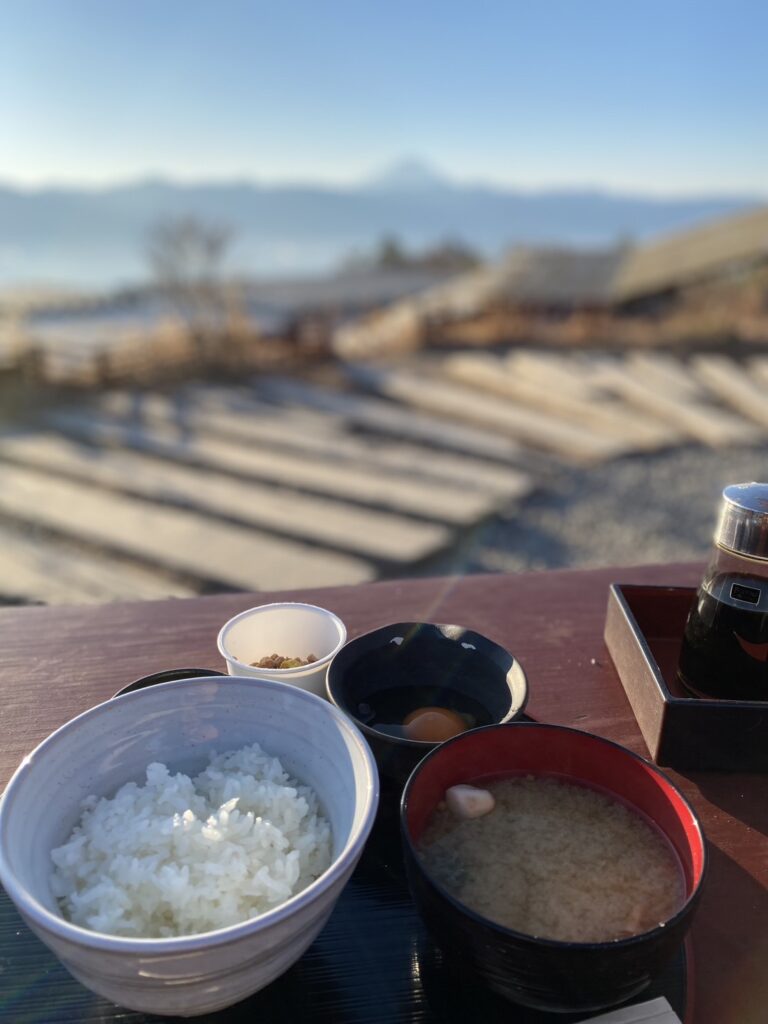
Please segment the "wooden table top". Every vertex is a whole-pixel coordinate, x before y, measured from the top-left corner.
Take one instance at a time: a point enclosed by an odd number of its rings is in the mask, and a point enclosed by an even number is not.
[[[648,752],[602,638],[609,582],[695,586],[701,577],[701,564],[676,565],[411,580],[267,595],[229,594],[189,599],[82,607],[29,607],[0,609],[0,704],[3,728],[0,737],[0,788],[4,787],[22,757],[55,728],[143,674],[174,667],[224,667],[215,645],[219,626],[242,609],[271,600],[300,599],[327,606],[346,622],[350,638],[391,621],[453,622],[476,629],[514,651],[526,671],[531,691],[527,712],[539,721],[575,726],[618,742],[647,757]],[[763,1024],[768,1018],[768,973],[763,966],[768,952],[768,780],[762,775],[668,771],[700,815],[710,846],[710,872],[692,933],[694,976],[689,1024]]]

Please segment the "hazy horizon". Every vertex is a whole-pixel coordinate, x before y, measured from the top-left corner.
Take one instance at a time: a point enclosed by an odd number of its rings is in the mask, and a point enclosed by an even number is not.
[[[596,190],[520,190],[452,181],[412,161],[397,165],[355,186],[289,185],[245,182],[181,184],[155,178],[112,188],[60,188],[18,191],[0,186],[0,285],[24,285],[35,281],[79,283],[88,287],[130,287],[148,278],[147,239],[154,224],[191,217],[232,233],[227,250],[228,273],[251,278],[278,278],[333,274],[353,259],[358,267],[384,238],[395,238],[411,253],[418,254],[448,241],[463,243],[483,259],[496,259],[513,246],[604,248],[684,229],[764,203],[760,197],[730,195],[673,198]]]
[[[405,168],[417,167],[436,184],[458,189],[483,188],[523,195],[558,194],[645,198],[663,201],[721,198],[768,201],[768,180],[763,189],[742,190],[722,188],[689,192],[660,187],[626,188],[602,184],[598,182],[564,179],[560,182],[547,184],[495,179],[494,175],[466,177],[454,174],[427,158],[404,156],[394,158],[353,179],[300,176],[269,177],[253,173],[248,175],[191,175],[153,170],[101,180],[53,178],[36,182],[28,182],[0,174],[0,188],[27,194],[52,191],[102,192],[153,185],[183,188],[208,187],[244,187],[278,189],[314,189],[330,191],[344,191],[377,187],[383,183],[390,187],[389,177]]]

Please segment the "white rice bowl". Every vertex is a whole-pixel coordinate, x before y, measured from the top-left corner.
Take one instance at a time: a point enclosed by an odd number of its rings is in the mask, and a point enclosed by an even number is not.
[[[128,693],[92,708],[63,725],[24,758],[0,799],[0,881],[25,922],[77,980],[101,996],[126,1008],[152,1015],[197,1016],[218,1012],[264,988],[294,965],[322,931],[359,860],[375,818],[378,801],[378,780],[371,750],[351,721],[326,701],[302,689],[272,680],[228,676],[179,680]],[[159,761],[194,778],[207,765],[211,752],[237,751],[256,742],[276,757],[292,778],[309,785],[317,796],[319,813],[331,824],[332,860],[326,871],[286,901],[240,923],[199,933],[157,938],[110,934],[81,926],[69,920],[52,888],[52,850],[66,846],[83,814],[83,800],[104,796],[112,798],[125,783],[145,784],[148,764]],[[138,834],[138,817],[115,813],[116,836]],[[300,785],[291,785],[298,797],[308,798]],[[181,882],[185,900],[194,888]],[[222,883],[223,870],[216,875],[219,894]]]
[[[172,774],[164,764],[150,763],[143,786],[131,781],[109,798],[88,797],[83,803],[83,816],[68,841],[53,851],[52,889],[68,919],[79,926],[106,934],[145,938],[162,938],[196,934],[223,928],[255,917],[285,902],[321,875],[332,864],[331,831],[313,790],[290,778],[280,762],[255,744],[211,757],[209,766],[193,779],[183,773]]]

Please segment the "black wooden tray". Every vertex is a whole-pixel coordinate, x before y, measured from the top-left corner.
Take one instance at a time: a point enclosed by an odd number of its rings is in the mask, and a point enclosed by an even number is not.
[[[679,769],[768,772],[768,702],[692,698],[677,679],[677,666],[687,615],[696,591],[691,588],[612,584],[609,590],[604,639],[652,757],[658,764]]]
[[[400,1024],[450,1024],[478,1020],[486,1024],[572,1024],[586,1015],[550,1014],[518,1007],[493,994],[473,975],[448,967],[425,931],[409,896],[401,859],[396,797],[385,794],[377,821],[363,857],[325,929],[297,964],[270,986],[234,1007],[195,1019],[203,1024],[372,1024],[388,1022]],[[0,888],[0,1021],[7,1024],[161,1024],[172,1019],[122,1009],[80,986],[25,926],[5,893]],[[683,949],[672,967],[634,1002],[665,996],[681,1019],[685,1019],[688,964]]]

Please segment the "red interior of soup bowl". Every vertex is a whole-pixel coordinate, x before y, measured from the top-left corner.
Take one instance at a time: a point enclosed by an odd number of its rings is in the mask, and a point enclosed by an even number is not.
[[[460,735],[439,746],[420,763],[410,778],[404,792],[402,807],[405,826],[411,842],[417,845],[429,818],[449,787],[462,783],[480,784],[494,777],[522,773],[560,777],[582,783],[613,795],[641,812],[665,834],[677,852],[685,872],[687,897],[691,897],[701,882],[705,863],[705,846],[701,829],[693,810],[677,788],[659,769],[625,748],[594,735],[569,728],[531,723],[514,723],[476,729]]]

